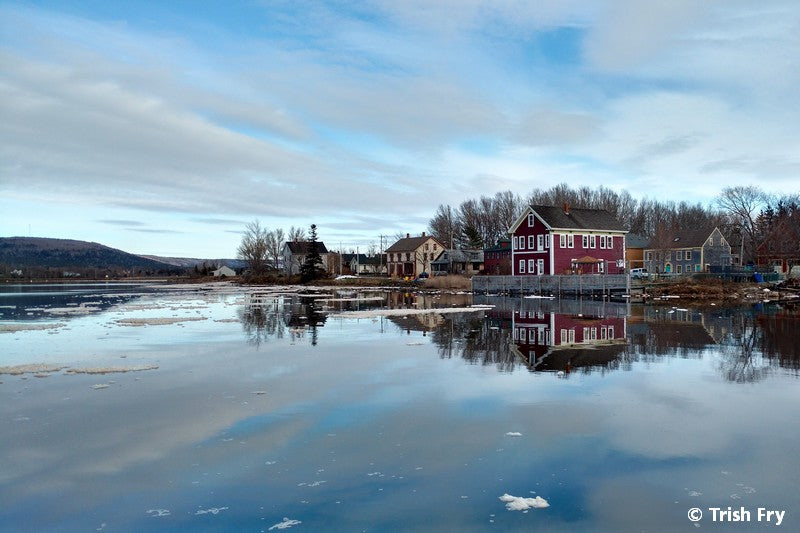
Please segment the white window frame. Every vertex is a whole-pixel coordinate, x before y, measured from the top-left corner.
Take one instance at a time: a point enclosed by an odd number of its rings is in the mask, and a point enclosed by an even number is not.
[[[574,328],[568,330],[568,343],[571,344],[575,344],[575,330]]]
[[[528,272],[531,273],[535,273],[535,259],[529,259],[528,262]]]
[[[567,343],[567,330],[565,329],[561,329],[560,332],[560,340],[562,345]]]
[[[596,235],[591,235],[590,238],[590,247],[593,249],[597,248],[596,247]]]
[[[614,247],[614,237],[610,235],[608,236],[607,237],[606,248],[609,249],[613,249]]]
[[[567,247],[571,249],[574,248],[574,236],[573,234],[569,234],[567,237]]]
[[[612,326],[608,326],[608,339],[614,339],[614,327]]]
[[[543,250],[544,248],[545,238],[544,240],[545,235],[541,234],[537,235],[537,249],[539,250]]]
[[[598,264],[597,262],[598,268],[598,272],[601,274],[605,273],[605,261],[601,260]]]
[[[527,217],[527,223],[528,227],[534,227],[535,222],[533,213],[529,213]]]
[[[686,250],[684,256],[687,261],[691,260],[691,252],[690,250]]]
[[[546,234],[545,237],[545,248],[548,249],[550,248],[551,236],[551,234]]]
[[[519,260],[518,272],[519,274],[523,274],[526,273],[525,270],[525,266],[526,260],[522,259]]]
[[[584,249],[588,249],[589,247],[589,236],[585,234],[583,235],[582,236],[582,246]]]
[[[540,275],[544,275],[544,259],[538,259],[537,262],[537,274]]]
[[[565,248],[567,247],[566,244],[567,243],[566,234],[559,234],[560,240],[560,248],[564,249]]]
[[[533,235],[529,235],[528,238],[528,249],[532,249],[531,250],[535,249],[535,236]]]
[[[606,237],[605,235],[601,235],[600,238],[600,249],[606,249]]]
[[[525,236],[520,236],[519,238],[518,249],[520,250],[524,250],[525,248]]]

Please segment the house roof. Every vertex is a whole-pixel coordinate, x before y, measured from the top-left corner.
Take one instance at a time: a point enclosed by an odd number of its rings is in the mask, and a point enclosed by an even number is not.
[[[409,237],[400,239],[386,250],[386,252],[397,252],[414,251],[418,249],[419,247],[430,239],[433,239],[440,247],[444,248],[444,245],[435,238],[429,235],[423,235],[425,236]]]
[[[701,227],[697,228],[683,228],[675,232],[661,243],[652,242],[649,246],[655,249],[693,248],[702,247],[711,234],[715,231],[716,227]]]
[[[647,237],[637,234],[628,233],[626,236],[626,248],[646,248],[650,245],[650,241]]]
[[[517,220],[508,231],[512,234],[527,217],[528,211],[531,210],[551,229],[598,231],[604,231],[627,232],[621,224],[608,210],[568,208],[566,212],[563,207],[531,205]]]
[[[484,248],[484,252],[505,251],[510,251],[511,247],[511,239],[507,238],[500,238],[496,244],[490,247]]]
[[[385,257],[380,254],[372,256],[369,256],[365,254],[348,254],[349,258],[347,262],[351,262],[356,259],[359,265],[379,265],[383,262],[385,262]]]
[[[311,242],[309,241],[287,241],[286,245],[288,246],[291,253],[294,254],[307,254],[310,252]],[[316,241],[317,249],[318,253],[323,254],[329,253],[322,241]]]
[[[483,262],[484,258],[484,250],[444,250],[432,264],[449,264],[450,261],[457,262]]]

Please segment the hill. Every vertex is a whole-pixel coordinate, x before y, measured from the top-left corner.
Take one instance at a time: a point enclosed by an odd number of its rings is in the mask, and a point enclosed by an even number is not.
[[[134,271],[156,273],[174,272],[181,269],[163,262],[157,261],[92,242],[64,239],[21,237],[0,238],[0,264],[10,269],[19,269],[24,270],[33,268],[81,270],[88,269],[95,269],[115,271]]]
[[[175,266],[189,269],[198,266],[205,264],[210,265],[225,265],[235,270],[242,269],[247,266],[245,261],[237,259],[205,259],[195,258],[169,257],[150,255],[141,255],[141,257]]]

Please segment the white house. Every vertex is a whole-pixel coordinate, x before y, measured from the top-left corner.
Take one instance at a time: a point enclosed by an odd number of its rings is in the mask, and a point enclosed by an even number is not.
[[[236,275],[235,271],[227,266],[223,266],[211,272],[214,277],[220,277],[224,276],[227,277],[231,277]]]

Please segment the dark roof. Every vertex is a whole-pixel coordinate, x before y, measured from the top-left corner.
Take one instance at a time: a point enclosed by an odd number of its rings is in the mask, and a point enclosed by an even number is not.
[[[438,258],[431,263],[434,264],[449,264],[451,260],[454,262],[483,262],[484,258],[484,250],[446,250],[438,256]]]
[[[637,234],[628,233],[626,236],[626,248],[646,248],[649,246],[650,240],[644,236]]]
[[[698,248],[703,246],[708,238],[714,231],[716,227],[702,227],[698,228],[687,228],[681,229],[675,232],[667,239],[663,241],[660,245],[654,242],[649,245],[654,249],[692,248]]]
[[[310,251],[311,241],[288,241],[286,244],[288,245],[289,249],[292,254],[308,254]],[[317,249],[318,253],[323,254],[329,253],[322,241],[316,241]]]
[[[511,239],[507,238],[500,238],[496,244],[490,247],[484,248],[484,252],[505,251],[511,251]]]
[[[403,238],[399,240],[387,249],[386,252],[414,251],[427,241],[427,240],[432,238],[442,247],[444,246],[435,238],[429,235],[422,236]]]
[[[346,261],[349,263],[356,259],[359,265],[379,265],[383,262],[385,262],[385,257],[380,254],[372,256],[369,256],[365,254],[347,254],[350,258]]]
[[[569,208],[568,215],[562,207],[546,206],[530,206],[551,228],[564,229],[589,230],[614,231],[626,231],[621,223],[612,215],[607,210]]]

